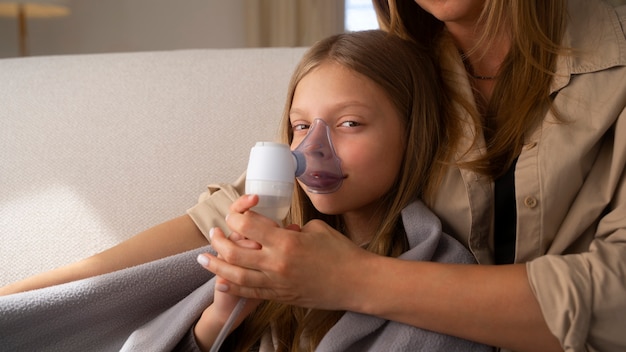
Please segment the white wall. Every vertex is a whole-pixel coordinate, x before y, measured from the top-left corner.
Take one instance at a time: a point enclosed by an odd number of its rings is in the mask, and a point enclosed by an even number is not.
[[[71,13],[68,17],[28,20],[29,42],[30,55],[46,55],[180,49],[197,48],[227,48],[242,47],[246,45],[244,0],[69,0]],[[0,57],[14,57],[19,55],[17,18],[0,18]]]

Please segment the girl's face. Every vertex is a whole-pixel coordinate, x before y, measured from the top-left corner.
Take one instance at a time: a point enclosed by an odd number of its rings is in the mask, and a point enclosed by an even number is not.
[[[325,62],[302,78],[295,90],[290,112],[290,121],[294,135],[291,148],[295,149],[306,136],[309,127],[317,117],[328,124],[333,145],[340,160],[344,178],[342,185],[338,191],[326,194],[306,193],[314,205],[321,213],[366,216],[371,214],[378,200],[391,188],[399,172],[405,148],[404,127],[396,110],[382,88],[364,76],[349,69],[335,62]]]

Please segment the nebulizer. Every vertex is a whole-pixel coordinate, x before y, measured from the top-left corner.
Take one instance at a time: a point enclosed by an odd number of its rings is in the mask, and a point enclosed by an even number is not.
[[[269,218],[280,224],[287,214],[291,203],[294,185],[296,177],[311,193],[323,194],[335,192],[340,188],[344,177],[341,168],[341,163],[333,148],[329,126],[321,119],[315,119],[303,141],[292,152],[288,145],[274,142],[259,142],[251,149],[246,176],[245,194],[256,194],[259,198],[258,203],[252,210]],[[244,306],[247,298],[241,298],[221,330],[210,352],[218,351]]]

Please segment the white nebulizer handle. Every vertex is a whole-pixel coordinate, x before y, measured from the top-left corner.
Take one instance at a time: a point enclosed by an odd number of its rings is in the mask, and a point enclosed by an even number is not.
[[[259,202],[252,210],[274,220],[280,225],[289,211],[295,181],[296,161],[288,145],[271,142],[258,142],[251,150],[246,176],[245,194],[256,194],[259,198]],[[210,352],[217,352],[230,331],[237,317],[247,302],[247,298],[241,298],[222,328],[212,347]]]
[[[259,196],[259,203],[252,210],[270,218],[280,224],[288,212],[292,197],[295,181],[296,161],[288,145],[279,143],[269,142],[258,142],[251,150],[246,176],[245,190],[246,194],[255,194]]]

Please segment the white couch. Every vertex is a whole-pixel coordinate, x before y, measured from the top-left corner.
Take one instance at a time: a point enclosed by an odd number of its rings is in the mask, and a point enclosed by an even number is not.
[[[0,59],[0,286],[27,276],[87,257],[119,242],[142,230],[185,212],[210,182],[235,180],[245,169],[249,151],[256,140],[275,140],[289,78],[304,48],[273,48],[269,49],[213,49]]]

